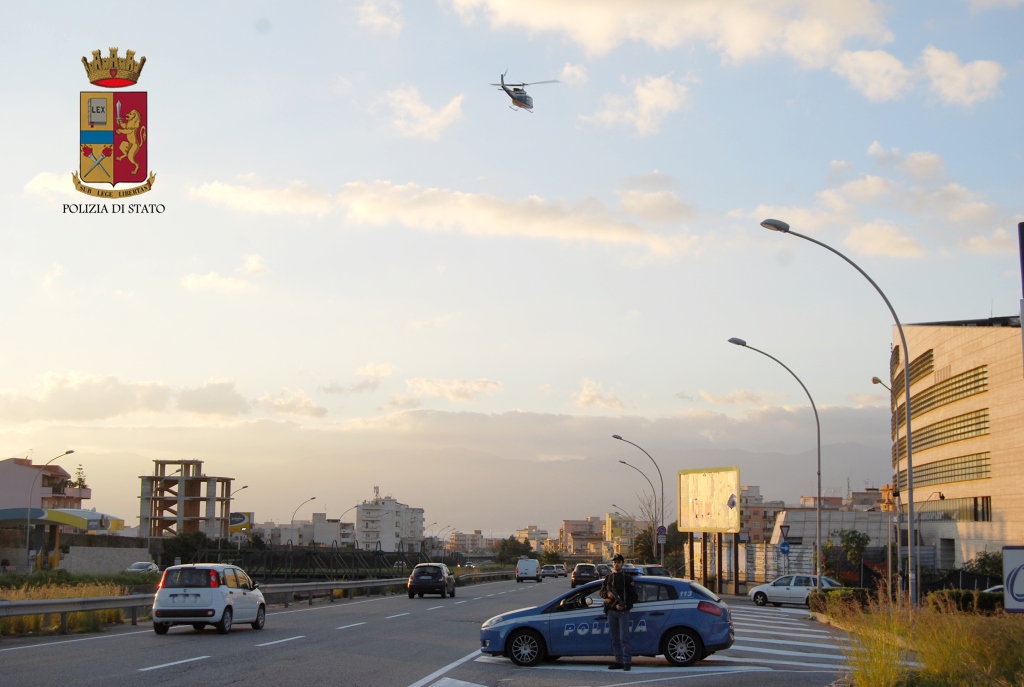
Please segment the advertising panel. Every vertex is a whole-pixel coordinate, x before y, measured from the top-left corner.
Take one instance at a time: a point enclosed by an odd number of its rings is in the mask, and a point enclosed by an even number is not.
[[[1002,548],[1003,556],[1004,602],[1004,608],[1006,612],[1019,613],[1024,613],[1024,546],[1006,546]]]
[[[230,512],[229,529],[229,533],[233,534],[238,533],[246,533],[250,532],[254,519],[254,512]]]
[[[737,533],[741,530],[740,505],[740,476],[738,467],[723,467],[679,470],[679,496],[678,501],[680,509],[678,529],[682,532]]]

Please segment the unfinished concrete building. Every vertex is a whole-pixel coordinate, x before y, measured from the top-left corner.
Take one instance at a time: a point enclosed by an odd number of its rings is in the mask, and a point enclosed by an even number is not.
[[[152,475],[141,476],[140,536],[161,537],[185,533],[202,532],[211,538],[227,538],[229,533],[230,505],[233,478],[209,476],[202,472],[203,460],[154,460],[154,471]]]

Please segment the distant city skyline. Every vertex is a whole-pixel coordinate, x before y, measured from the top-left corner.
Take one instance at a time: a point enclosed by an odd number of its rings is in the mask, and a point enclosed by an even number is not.
[[[506,532],[631,506],[649,485],[619,459],[656,474],[643,453],[610,438],[618,433],[650,451],[666,478],[666,501],[674,503],[676,470],[739,464],[742,480],[790,503],[814,492],[814,420],[805,395],[783,369],[726,343],[736,336],[786,362],[809,387],[821,416],[824,488],[891,480],[889,393],[870,379],[887,378],[893,321],[882,300],[855,270],[818,246],[759,227],[770,216],[847,253],[884,289],[904,324],[1017,314],[1022,285],[1015,225],[1024,218],[1024,144],[1020,132],[1024,71],[1017,35],[1024,7],[1019,0],[886,4],[876,0],[705,3],[466,0],[353,0],[294,9],[278,5],[208,5],[202,18],[177,5],[143,5],[110,17],[80,3],[19,4],[6,11],[12,67],[27,66],[32,78],[12,79],[1,120],[13,132],[0,173],[0,325],[0,456],[33,456],[39,464],[70,448],[88,476],[93,506],[136,523],[140,480],[156,460],[202,459],[211,472],[250,486],[234,504],[262,519],[287,517],[306,497],[333,516],[372,494],[373,485],[448,525]],[[148,92],[147,160],[156,183],[139,201],[164,205],[162,214],[71,214],[64,206],[98,201],[75,190],[70,174],[79,167],[79,93],[93,90],[80,59],[114,46],[147,59],[136,90]],[[490,85],[507,69],[509,81],[559,80],[533,88],[534,113],[509,111],[510,97]]]

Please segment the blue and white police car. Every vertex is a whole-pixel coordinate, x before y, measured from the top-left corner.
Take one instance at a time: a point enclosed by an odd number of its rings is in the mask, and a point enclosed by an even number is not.
[[[634,579],[638,598],[630,614],[632,656],[664,656],[672,665],[689,666],[715,652],[729,648],[734,643],[734,629],[728,606],[715,594],[696,582],[674,578],[640,576]],[[608,620],[599,594],[603,582],[597,581],[580,587],[545,604],[501,614],[484,622],[481,628],[481,652],[493,656],[507,656],[515,665],[532,666],[544,660],[565,656],[608,656],[612,654]]]

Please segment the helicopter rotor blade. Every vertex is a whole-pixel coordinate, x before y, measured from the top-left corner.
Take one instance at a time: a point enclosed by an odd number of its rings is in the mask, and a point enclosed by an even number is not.
[[[519,84],[523,86],[536,85],[552,83],[560,83],[560,80],[547,80],[545,81],[531,82],[527,83]]]

